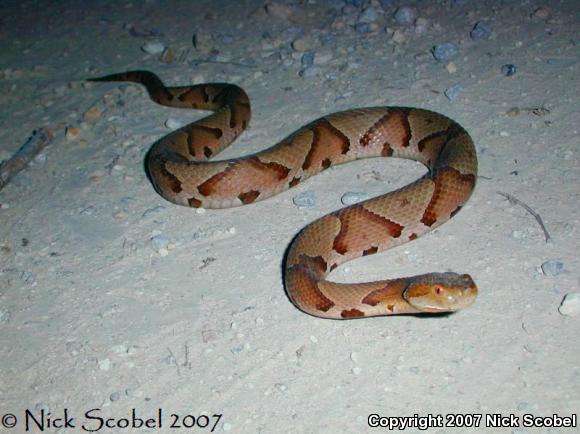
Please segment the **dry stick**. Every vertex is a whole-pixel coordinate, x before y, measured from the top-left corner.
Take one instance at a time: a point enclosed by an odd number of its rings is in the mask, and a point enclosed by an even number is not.
[[[0,191],[4,188],[14,175],[15,175],[27,166],[27,165],[42,149],[48,145],[53,138],[53,134],[46,128],[39,128],[33,132],[30,138],[19,149],[12,157],[0,165]]]
[[[498,191],[497,193],[503,196],[508,199],[510,203],[520,205],[534,217],[540,226],[545,236],[545,240],[547,244],[551,239],[550,235],[546,228],[540,215],[537,213],[529,206],[509,193]]]

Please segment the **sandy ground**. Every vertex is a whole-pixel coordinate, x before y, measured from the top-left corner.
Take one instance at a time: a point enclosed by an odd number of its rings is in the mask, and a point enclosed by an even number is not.
[[[32,419],[45,415],[45,432],[67,433],[99,428],[99,417],[113,418],[97,432],[127,432],[115,425],[135,411],[140,418],[161,417],[135,432],[211,432],[260,433],[353,433],[389,430],[367,426],[370,413],[390,417],[442,415],[443,424],[428,431],[438,433],[465,432],[557,433],[580,432],[579,428],[525,428],[523,416],[576,416],[580,405],[580,317],[572,304],[566,316],[558,309],[565,295],[580,292],[578,241],[580,233],[579,60],[579,4],[576,0],[392,2],[295,1],[275,3],[266,10],[262,1],[101,1],[88,7],[74,1],[4,1],[0,5],[0,160],[9,158],[36,128],[47,125],[56,135],[51,145],[0,193],[0,416],[5,428],[14,414],[17,426],[0,432],[26,432],[27,409],[31,432],[41,432]],[[278,197],[242,208],[201,212],[169,204],[156,194],[144,173],[143,158],[150,144],[176,126],[201,117],[201,112],[173,110],[154,105],[138,85],[85,83],[84,78],[133,69],[154,70],[169,84],[230,80],[246,88],[253,101],[252,127],[224,156],[243,155],[269,146],[311,120],[339,109],[388,104],[424,107],[453,117],[471,133],[479,151],[480,176],[475,194],[461,213],[433,233],[401,248],[350,263],[332,273],[338,281],[364,281],[448,269],[472,274],[481,292],[473,307],[445,317],[387,317],[348,321],[321,320],[301,313],[288,300],[283,289],[282,258],[291,238],[307,223],[341,206],[341,195],[350,191],[375,195],[409,183],[425,170],[414,162],[384,159],[360,161],[330,170]],[[540,214],[552,238],[548,244],[534,217],[496,192],[511,193]],[[431,47],[446,42],[456,44],[457,56],[437,62]],[[487,415],[517,416],[511,428],[492,428]],[[317,200],[312,208],[298,209],[292,198],[311,190]],[[393,18],[398,6],[415,6],[409,25]],[[156,41],[171,49],[163,55],[145,53],[141,47]],[[66,409],[76,428],[57,428]],[[469,35],[478,20],[486,24],[482,37]],[[564,264],[552,272],[541,265],[550,260]],[[508,77],[500,68],[509,63],[518,68]],[[452,421],[472,427],[451,428]],[[455,413],[475,416],[454,419]]]

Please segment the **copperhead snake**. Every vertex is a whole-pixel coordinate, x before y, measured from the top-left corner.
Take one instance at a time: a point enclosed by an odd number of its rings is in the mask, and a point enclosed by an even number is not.
[[[247,128],[251,113],[248,95],[239,87],[225,82],[167,88],[156,75],[147,71],[131,71],[97,78],[90,81],[128,81],[144,85],[153,101],[165,106],[214,111],[211,115],[171,132],[153,144],[146,157],[146,166],[153,185],[162,197],[175,204],[192,207],[223,208],[249,204],[269,197],[293,187],[327,168],[362,158],[377,157],[396,157],[415,160],[428,167],[428,174],[400,189],[328,214],[308,225],[294,238],[288,250],[284,271],[285,287],[290,300],[302,311],[318,317],[340,319],[386,315],[451,312],[470,306],[477,294],[477,288],[470,275],[445,272],[356,284],[337,283],[325,279],[338,265],[361,256],[373,254],[412,240],[444,223],[457,213],[469,198],[475,186],[477,174],[477,157],[472,139],[458,123],[440,114],[422,109],[402,107],[377,107],[357,109],[330,114],[308,124],[270,148],[248,156],[221,161],[207,161],[231,143]]]

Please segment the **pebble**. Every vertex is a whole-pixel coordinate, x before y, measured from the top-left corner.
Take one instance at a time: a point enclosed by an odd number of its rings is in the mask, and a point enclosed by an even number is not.
[[[458,68],[457,67],[454,62],[451,62],[446,65],[446,67],[447,71],[451,74],[452,74],[456,73]]]
[[[351,205],[362,201],[370,198],[370,195],[366,193],[362,192],[346,192],[341,198],[341,200],[342,204],[347,205]]]
[[[293,198],[293,202],[297,207],[301,209],[308,208],[313,208],[316,204],[316,199],[314,191],[306,191],[297,195]]]
[[[47,159],[47,155],[43,152],[41,152],[34,157],[33,162],[39,164],[43,164],[45,163]]]
[[[174,62],[176,58],[174,50],[170,47],[167,47],[163,52],[160,57],[160,60],[165,63],[170,64]]]
[[[490,38],[492,33],[492,29],[487,23],[482,21],[478,21],[470,32],[470,36],[472,40],[477,41]]]
[[[125,395],[129,397],[141,397],[143,394],[143,392],[139,390],[135,390],[131,388],[127,388],[126,390],[125,388]]]
[[[125,213],[127,212],[121,210],[114,213],[113,216],[116,220],[125,220],[127,217],[128,219],[128,213]]]
[[[560,313],[565,316],[569,316],[574,317],[580,315],[580,293],[567,293],[564,297],[558,309]]]
[[[197,32],[193,37],[192,41],[195,48],[200,51],[209,51],[212,47],[212,39],[211,35],[205,33],[201,33]]]
[[[167,128],[172,130],[180,128],[182,125],[183,127],[182,123],[172,118],[169,118],[165,121],[165,125]]]
[[[530,18],[535,19],[542,20],[546,20],[550,18],[551,14],[550,10],[548,8],[541,6],[543,7],[539,7],[536,9],[534,11],[530,16]]]
[[[377,13],[373,7],[369,7],[365,9],[364,9],[362,13],[360,14],[358,19],[358,23],[371,23],[375,22],[378,18],[378,14]]]
[[[554,260],[549,260],[544,262],[541,266],[542,271],[544,275],[555,276],[559,275],[563,271],[564,265],[562,262]]]
[[[113,392],[109,397],[110,401],[114,402],[119,400],[120,398],[120,394],[117,392]]]
[[[445,96],[451,101],[452,101],[457,98],[460,93],[464,90],[463,86],[459,84],[456,84],[448,88],[444,91]]]
[[[78,139],[81,134],[81,129],[76,127],[66,127],[65,136],[67,141],[71,142],[74,140]]]
[[[292,43],[292,48],[297,51],[303,52],[308,51],[313,49],[315,45],[315,42],[311,37],[305,36],[294,40]]]
[[[97,106],[94,106],[89,109],[83,114],[83,118],[86,122],[93,123],[95,122],[101,117],[102,113],[101,109]]]
[[[314,57],[314,64],[319,65],[321,65],[325,64],[329,62],[333,59],[333,55],[332,51],[328,50],[322,50],[324,51],[317,52]]]
[[[100,360],[97,361],[99,369],[103,371],[107,371],[110,369],[111,365],[111,363],[109,359],[107,358]]]
[[[9,322],[11,316],[9,311],[3,308],[0,308],[0,323],[5,323]]]
[[[416,20],[417,16],[417,11],[415,8],[408,6],[402,6],[397,9],[394,15],[395,21],[400,24],[411,24]]]
[[[513,64],[504,64],[506,65],[502,65],[501,70],[502,74],[508,77],[512,76],[516,74],[517,70],[516,66]]]
[[[314,62],[314,59],[315,57],[313,52],[305,52],[301,57],[301,64],[306,67],[312,66]]]
[[[400,44],[404,43],[406,39],[403,33],[400,29],[396,29],[393,33],[392,38],[395,43]]]
[[[282,3],[276,2],[270,2],[266,4],[265,9],[267,14],[275,18],[283,20],[289,20],[293,12],[290,6]]]
[[[458,49],[456,45],[452,43],[444,43],[433,46],[432,51],[433,57],[438,61],[447,61],[452,59],[456,57],[458,53]]]
[[[415,22],[415,32],[417,35],[421,35],[425,34],[428,30],[429,26],[429,22],[427,19],[423,18],[418,18]]]
[[[322,70],[320,67],[316,66],[312,66],[307,68],[302,69],[299,73],[299,77],[300,76],[304,78],[310,78],[318,76],[322,74]]]
[[[370,33],[374,31],[373,26],[370,24],[372,23],[357,23],[355,26],[355,30],[359,33]]]
[[[158,41],[151,41],[146,43],[140,48],[146,53],[151,54],[153,55],[160,54],[162,54],[165,50],[166,48],[164,44]]]
[[[120,355],[126,354],[128,349],[127,348],[125,345],[121,344],[117,345],[113,345],[115,346],[111,347],[111,351]]]
[[[23,270],[25,271],[20,271],[20,278],[26,283],[30,285],[36,286],[36,283],[35,276],[32,272]]]
[[[167,256],[169,250],[173,247],[171,241],[169,237],[163,234],[154,234],[150,239],[153,250],[163,256]]]

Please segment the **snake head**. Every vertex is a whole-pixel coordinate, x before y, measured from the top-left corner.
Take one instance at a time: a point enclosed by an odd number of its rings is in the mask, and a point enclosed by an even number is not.
[[[452,312],[462,309],[472,304],[476,297],[478,291],[476,286],[471,277],[466,274],[461,275],[454,273],[431,273],[424,275],[413,277],[403,293],[403,298],[412,306],[421,312],[429,313]]]

